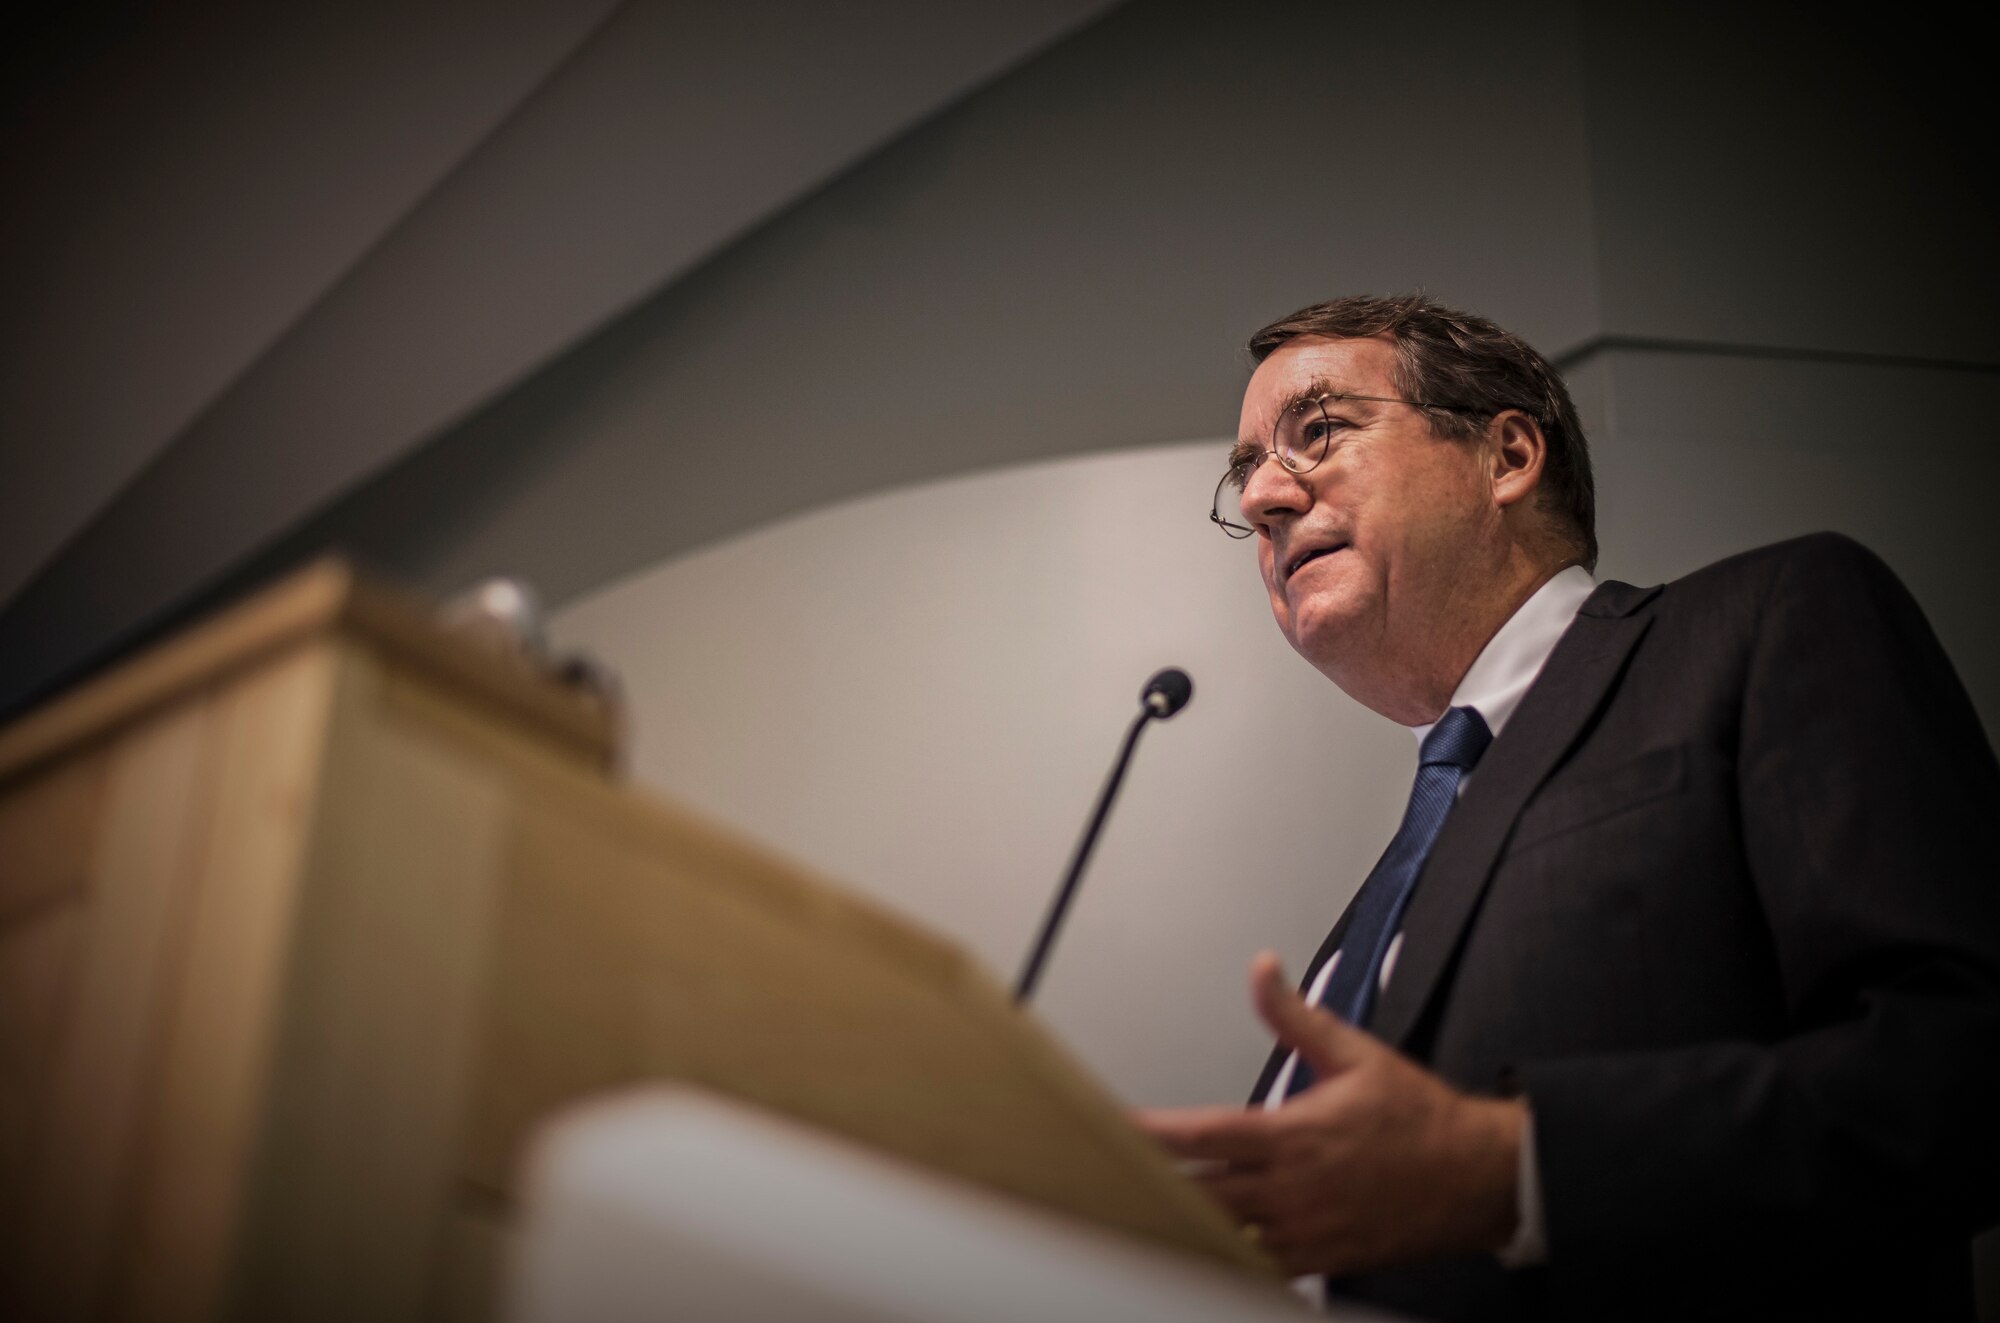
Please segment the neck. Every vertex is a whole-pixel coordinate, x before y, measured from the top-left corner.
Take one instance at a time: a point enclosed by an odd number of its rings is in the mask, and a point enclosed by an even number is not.
[[[1445,712],[1458,685],[1486,645],[1526,601],[1569,562],[1528,556],[1517,549],[1492,575],[1458,579],[1445,601],[1431,605],[1421,627],[1397,629],[1398,621],[1388,621],[1374,648],[1345,650],[1341,657],[1322,665],[1321,670],[1354,700],[1399,724],[1414,726],[1434,722]]]

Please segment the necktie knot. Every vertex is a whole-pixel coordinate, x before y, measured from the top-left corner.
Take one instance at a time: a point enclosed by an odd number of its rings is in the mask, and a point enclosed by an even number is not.
[[[1419,766],[1449,765],[1470,773],[1491,742],[1493,736],[1479,713],[1471,707],[1452,707],[1446,712],[1425,736],[1420,747]]]

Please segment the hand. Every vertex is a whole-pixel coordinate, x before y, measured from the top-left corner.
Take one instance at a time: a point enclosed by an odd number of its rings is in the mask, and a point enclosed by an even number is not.
[[[1519,1101],[1476,1098],[1463,1094],[1364,1031],[1305,1003],[1290,987],[1275,956],[1266,952],[1252,963],[1253,1002],[1281,1044],[1297,1049],[1313,1070],[1315,1083],[1274,1112],[1220,1107],[1141,1112],[1134,1120],[1179,1157],[1214,1161],[1214,1169],[1199,1178],[1288,1272],[1344,1274],[1456,1254],[1498,1251],[1516,1229],[1517,1166],[1527,1110]]]

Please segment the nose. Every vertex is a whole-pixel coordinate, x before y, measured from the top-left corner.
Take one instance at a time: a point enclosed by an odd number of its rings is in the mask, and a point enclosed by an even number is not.
[[[1239,503],[1242,516],[1253,527],[1265,532],[1278,519],[1303,515],[1311,508],[1313,497],[1303,475],[1295,474],[1268,454],[1252,471],[1245,484]]]

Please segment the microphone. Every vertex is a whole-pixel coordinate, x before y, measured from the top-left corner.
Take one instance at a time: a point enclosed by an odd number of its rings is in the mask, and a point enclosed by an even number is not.
[[[1152,715],[1161,719],[1170,718],[1186,706],[1192,695],[1192,681],[1185,671],[1178,668],[1166,668],[1156,673],[1148,682],[1141,696],[1142,703]]]
[[[1182,669],[1169,667],[1151,676],[1140,695],[1140,710],[1126,733],[1119,755],[1101,791],[1093,813],[1074,852],[1065,877],[1054,897],[1033,947],[1017,981],[1014,996],[1015,1004],[1025,1004],[1031,995],[1122,780],[1142,729],[1152,720],[1170,718],[1184,708],[1191,699],[1193,688],[1191,679]]]

